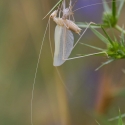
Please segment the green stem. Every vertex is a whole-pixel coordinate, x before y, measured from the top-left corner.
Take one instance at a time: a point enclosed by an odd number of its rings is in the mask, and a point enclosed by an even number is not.
[[[116,0],[112,0],[112,14],[115,21],[116,19]]]
[[[125,35],[125,30],[123,30],[120,26],[116,25],[115,28],[117,30],[124,33]]]

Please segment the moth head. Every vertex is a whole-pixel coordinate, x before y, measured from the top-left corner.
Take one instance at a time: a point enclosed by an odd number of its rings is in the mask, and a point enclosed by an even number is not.
[[[51,19],[52,17],[52,19],[56,17],[57,16],[57,12],[59,11],[55,10],[50,16]]]

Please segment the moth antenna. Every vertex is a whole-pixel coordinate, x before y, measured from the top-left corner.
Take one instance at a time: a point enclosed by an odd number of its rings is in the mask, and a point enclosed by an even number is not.
[[[75,6],[78,0],[76,0],[72,6],[72,8]]]

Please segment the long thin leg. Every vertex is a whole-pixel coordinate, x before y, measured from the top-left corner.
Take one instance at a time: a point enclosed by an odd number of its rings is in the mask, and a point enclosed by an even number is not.
[[[59,19],[61,16],[61,14],[63,6],[63,1],[62,4],[58,7],[59,13]]]
[[[69,11],[72,11],[72,0],[70,0],[69,7]]]
[[[75,19],[72,13],[72,18],[74,23],[75,23]]]
[[[34,92],[36,81],[37,74],[38,68],[40,62],[40,58],[43,46],[43,45],[45,38],[48,27],[49,23],[50,20],[49,20],[46,27],[44,35],[42,40],[39,54],[36,68],[34,78],[33,86],[32,90],[32,94],[31,97],[32,95],[31,100],[31,125],[33,125],[33,102],[34,96]]]
[[[59,14],[59,19],[61,15],[61,6],[59,4],[58,8]]]
[[[87,57],[95,55],[104,54],[107,56],[107,53],[104,51],[103,53],[102,51],[100,52],[89,54],[82,56],[77,56],[72,58],[64,59],[65,60],[71,60],[80,58]]]
[[[106,52],[98,52],[98,53],[88,54],[88,55],[84,55],[84,56],[76,56],[76,57],[68,58],[68,59],[65,59],[65,57],[64,57],[64,52],[63,52],[63,57],[62,56],[63,60],[73,60],[73,59],[82,58],[82,57],[92,56],[92,55],[97,55],[97,54],[106,54]],[[95,23],[91,22],[88,24],[87,28],[83,32],[82,35],[79,38],[75,44],[75,45],[74,45],[72,50],[75,48],[76,45],[78,44],[79,41],[79,42],[83,35],[84,35],[87,30],[90,27],[91,24],[95,24]],[[63,42],[63,47],[64,47],[64,49],[65,49],[65,42]],[[65,51],[65,50],[64,50]]]
[[[72,7],[74,7],[78,0],[76,0],[73,5]]]
[[[82,37],[88,29],[89,28],[91,24],[96,24],[94,22],[90,22],[86,28],[81,35],[73,47],[73,50],[78,43]]]
[[[73,9],[72,4],[72,0],[70,0],[69,7],[69,12],[70,10],[69,15],[69,19],[70,21],[70,16],[71,14],[73,18],[72,7]],[[74,22],[74,17],[73,20]]]

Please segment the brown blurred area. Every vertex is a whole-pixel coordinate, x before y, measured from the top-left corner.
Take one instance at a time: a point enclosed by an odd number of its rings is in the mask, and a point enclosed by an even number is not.
[[[106,61],[106,58],[97,56],[98,57],[90,57],[68,61],[66,62],[60,67],[58,69],[64,82],[62,82],[54,66],[50,49],[49,40],[49,33],[47,32],[40,60],[36,81],[34,93],[33,106],[33,121],[34,125],[92,125],[96,124],[94,114],[104,115],[108,118],[113,117],[118,115],[118,108],[120,108],[123,114],[125,111],[124,105],[125,103],[124,95],[125,96],[124,90],[125,84],[125,75],[122,71],[125,67],[124,60],[116,61],[102,68],[98,71],[95,71],[96,68],[101,65],[102,62]],[[31,119],[31,95],[35,70],[37,62],[42,39],[46,28],[46,25],[48,21],[48,17],[42,21],[43,18],[49,11],[59,0],[2,0],[0,3],[0,73],[0,125],[30,125]],[[87,32],[80,42],[82,42],[101,47],[105,48],[104,44],[89,30]],[[75,21],[94,21],[94,16],[92,19],[89,15],[92,11],[97,17],[97,22],[101,21],[99,13],[103,11],[102,7],[101,5],[96,7],[95,11],[93,7],[92,10],[81,17],[81,16]],[[79,44],[75,49],[71,55],[71,57],[75,56],[78,54],[82,54],[95,52],[94,50]],[[54,29],[56,25],[52,20],[51,23],[51,36],[52,46],[54,49]],[[125,20],[124,12],[125,8],[124,8],[120,17],[119,24],[121,27],[124,24]],[[112,36],[112,32],[115,32],[115,35],[119,37],[119,33],[115,31],[108,31]],[[93,4],[100,0],[92,0]],[[75,35],[75,41],[80,36]],[[80,13],[80,14],[84,13],[84,8]],[[77,15],[73,14],[77,17],[79,16],[77,12]],[[84,18],[88,15],[88,19]]]

